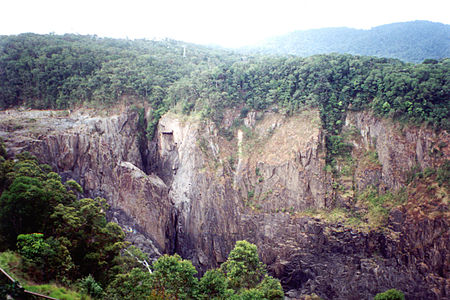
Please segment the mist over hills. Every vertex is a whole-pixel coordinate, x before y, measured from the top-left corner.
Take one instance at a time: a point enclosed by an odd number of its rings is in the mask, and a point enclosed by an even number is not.
[[[246,51],[255,51],[266,54],[277,54],[282,55],[287,54],[301,56],[308,56],[316,54],[323,54],[336,52],[352,54],[394,58],[409,62],[421,62],[425,59],[440,59],[450,56],[450,25],[426,21],[413,21],[409,22],[395,23],[375,27],[369,30],[354,29],[345,27],[316,29],[303,31],[297,31],[270,39],[255,47],[247,47]]]

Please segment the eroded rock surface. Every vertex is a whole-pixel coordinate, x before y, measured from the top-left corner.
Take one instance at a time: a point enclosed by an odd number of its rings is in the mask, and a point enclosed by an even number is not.
[[[390,120],[383,119],[375,117],[369,112],[357,112],[347,114],[346,126],[350,127],[353,126],[360,132],[363,142],[363,146],[368,149],[372,147],[376,149],[378,155],[378,159],[381,164],[381,181],[386,188],[394,190],[404,186],[409,172],[415,168],[422,170],[428,167],[434,167],[441,160],[450,157],[450,137],[446,131],[442,131],[438,134],[429,128],[413,126],[403,126]]]
[[[174,233],[173,222],[174,216],[172,206],[167,197],[168,188],[161,179],[154,175],[144,173],[145,168],[146,154],[141,152],[139,133],[137,129],[138,114],[135,110],[125,109],[121,112],[103,117],[95,116],[89,111],[78,111],[71,114],[67,111],[11,111],[1,112],[1,134],[8,149],[13,152],[28,151],[37,156],[41,162],[49,164],[65,178],[73,178],[81,184],[87,196],[98,196],[105,197],[113,210],[122,212],[121,220],[134,220],[134,222],[122,224],[125,229],[144,236],[151,241],[151,247],[145,250],[151,254],[173,250],[173,239]]]
[[[59,112],[1,112],[0,133],[12,153],[27,150],[38,156],[41,161],[50,164],[65,178],[73,178],[80,182],[88,195],[106,197],[112,208],[108,215],[128,232],[128,238],[148,251],[154,258],[161,253],[176,252],[189,259],[202,271],[217,266],[226,259],[236,240],[246,239],[256,244],[271,273],[281,279],[289,297],[295,298],[305,294],[315,293],[325,299],[369,299],[375,294],[390,288],[402,289],[409,299],[443,299],[450,295],[448,275],[449,268],[448,205],[441,208],[442,214],[425,213],[421,218],[410,214],[411,206],[421,202],[414,197],[401,208],[391,211],[388,230],[355,231],[342,224],[332,224],[296,213],[305,209],[332,208],[336,205],[351,205],[355,193],[373,185],[382,189],[398,189],[405,185],[409,170],[417,165],[421,169],[434,166],[449,156],[448,134],[415,127],[404,129],[366,113],[350,113],[345,126],[354,128],[360,134],[353,140],[356,157],[358,151],[377,151],[377,164],[367,164],[362,160],[356,163],[353,176],[343,177],[341,184],[354,194],[337,196],[325,164],[324,136],[317,111],[307,111],[291,118],[270,112],[264,114],[252,112],[241,122],[237,111],[227,111],[221,129],[210,121],[168,113],[161,119],[153,142],[144,140],[137,112],[124,108],[121,112],[103,117],[78,112],[63,114]]]

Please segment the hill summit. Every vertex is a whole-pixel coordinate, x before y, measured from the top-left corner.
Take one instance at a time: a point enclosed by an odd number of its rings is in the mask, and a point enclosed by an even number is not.
[[[354,29],[345,27],[316,29],[303,31],[297,31],[270,39],[253,49],[266,54],[288,54],[300,56],[306,56],[336,52],[357,55],[364,55],[394,58],[409,62],[421,62],[425,59],[440,59],[450,56],[450,25],[426,21],[413,21],[389,24],[375,27],[369,30]]]

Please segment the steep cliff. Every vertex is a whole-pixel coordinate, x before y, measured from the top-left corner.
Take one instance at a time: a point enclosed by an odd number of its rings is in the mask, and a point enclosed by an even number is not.
[[[217,136],[214,132],[214,127],[207,121],[202,121],[192,118],[184,120],[175,115],[167,114],[159,122],[157,139],[158,149],[157,162],[158,166],[157,171],[170,188],[168,196],[174,205],[176,212],[175,226],[176,230],[175,251],[192,260],[194,264],[200,267],[204,270],[225,260],[239,234],[237,221],[239,205],[236,198],[236,193],[232,188],[232,179],[226,175],[226,168],[220,165],[218,154],[213,150],[218,150]],[[213,169],[207,164],[217,162],[217,169]]]
[[[381,167],[380,172],[380,183],[387,189],[398,189],[404,186],[407,180],[408,174],[412,169],[423,170],[428,167],[435,167],[450,157],[450,149],[449,145],[450,137],[446,131],[442,131],[438,133],[429,128],[410,125],[404,125],[385,119],[378,118],[367,112],[348,113],[346,121],[346,128],[354,127],[359,131],[361,139],[359,140],[359,144],[355,141],[356,148],[375,149]],[[362,179],[363,175],[358,177]]]
[[[237,239],[246,239],[257,244],[262,258],[274,275],[281,279],[287,294],[292,297],[315,293],[326,299],[354,299],[369,298],[376,293],[394,287],[403,290],[410,299],[436,299],[448,297],[450,292],[449,280],[448,191],[443,187],[436,186],[426,194],[420,180],[413,188],[410,173],[441,165],[449,156],[449,138],[446,132],[437,133],[422,127],[404,126],[375,117],[369,113],[349,113],[343,133],[347,142],[354,146],[348,157],[338,159],[335,173],[329,171],[325,161],[326,149],[318,111],[310,110],[291,117],[272,112],[251,112],[242,120],[237,110],[227,110],[221,125],[199,117],[168,113],[160,119],[154,141],[145,141],[137,111],[125,108],[106,117],[93,116],[88,111],[70,113],[37,111],[3,112],[0,124],[1,134],[11,151],[29,150],[62,174],[80,181],[88,195],[106,197],[111,206],[110,217],[120,223],[128,232],[129,238],[155,256],[164,252],[176,252],[189,259],[202,271],[222,263]],[[331,218],[336,207],[360,215],[370,208],[361,195],[372,188],[378,193],[401,191],[407,196],[387,213],[383,228],[371,224],[371,217],[359,219],[366,226],[354,226],[345,220]],[[435,182],[432,176],[426,180]]]
[[[89,110],[78,111],[71,114],[67,111],[7,111],[1,113],[1,135],[11,152],[28,151],[37,156],[41,161],[49,164],[65,178],[73,178],[81,184],[87,196],[100,196],[106,198],[111,207],[110,216],[121,224],[129,233],[128,237],[133,241],[137,240],[153,257],[162,252],[171,251],[173,247],[173,208],[167,197],[168,187],[156,176],[144,173],[145,168],[144,163],[146,153],[140,153],[139,134],[137,129],[138,115],[137,111],[123,108],[122,111],[103,117],[96,116]]]

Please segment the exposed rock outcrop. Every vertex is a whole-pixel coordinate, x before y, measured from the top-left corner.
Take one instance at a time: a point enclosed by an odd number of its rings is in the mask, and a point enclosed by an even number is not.
[[[347,114],[346,125],[348,127],[354,126],[360,133],[363,141],[363,146],[367,149],[372,147],[376,149],[381,168],[381,181],[386,188],[391,189],[397,189],[404,186],[409,172],[415,168],[422,170],[428,167],[435,167],[441,160],[450,158],[450,137],[446,131],[442,131],[438,133],[429,128],[413,126],[407,126],[396,123],[391,120],[379,118],[368,112],[355,112]],[[364,175],[358,178],[364,179]]]
[[[213,148],[211,155],[215,155],[217,137],[213,133],[212,125],[206,121],[192,120],[182,120],[177,116],[169,114],[161,118],[158,128],[158,170],[160,175],[170,187],[169,196],[176,210],[176,252],[192,260],[194,264],[204,270],[224,261],[237,237],[238,225],[236,221],[239,206],[236,202],[236,193],[231,187],[231,179],[224,174],[222,168],[213,173],[206,167],[207,161],[206,152]]]
[[[8,148],[14,152],[29,151],[38,157],[40,161],[50,164],[64,178],[73,178],[81,184],[87,195],[92,197],[99,196],[106,198],[114,211],[121,212],[120,220],[135,220],[121,224],[128,231],[145,236],[151,242],[146,250],[152,255],[162,252],[172,251],[174,234],[172,205],[167,197],[168,188],[161,179],[144,173],[145,166],[139,143],[138,114],[135,110],[124,110],[120,113],[105,117],[91,116],[89,111],[69,113],[62,111],[10,111],[2,112],[1,135],[4,139]]]
[[[403,289],[409,299],[442,299],[450,295],[449,268],[448,208],[440,196],[429,203],[430,211],[424,211],[419,217],[410,211],[423,211],[420,198],[413,196],[403,206],[392,211],[386,230],[357,231],[341,224],[333,224],[297,213],[306,209],[330,208],[338,204],[351,205],[353,196],[344,196],[337,202],[330,172],[326,172],[324,138],[317,111],[306,111],[292,118],[267,111],[264,115],[251,112],[240,122],[237,112],[226,112],[222,126],[226,134],[210,121],[168,113],[161,118],[153,142],[144,141],[137,112],[125,109],[120,113],[105,117],[93,117],[83,113],[51,116],[49,112],[1,112],[0,133],[12,151],[28,150],[53,167],[66,178],[71,177],[80,182],[88,195],[106,197],[111,206],[109,217],[119,222],[128,233],[129,238],[155,256],[165,252],[177,252],[189,259],[202,271],[217,266],[226,259],[236,240],[246,239],[258,245],[261,257],[272,274],[280,278],[290,297],[314,293],[326,299],[366,299],[389,288]],[[366,112],[348,114],[346,127],[355,129],[359,136],[353,139],[355,167],[351,176],[343,176],[340,184],[354,193],[370,186],[386,189],[397,189],[406,185],[409,170],[416,166],[422,169],[437,165],[450,155],[448,134],[444,132],[437,134],[425,128],[405,127],[377,118]],[[358,154],[376,151],[376,163],[367,164]],[[442,214],[431,213],[439,206]]]

